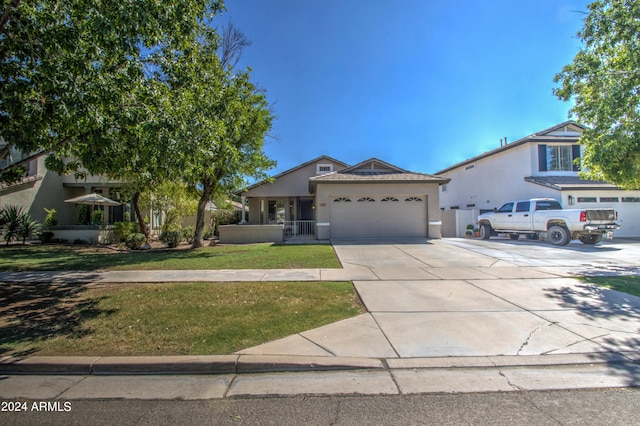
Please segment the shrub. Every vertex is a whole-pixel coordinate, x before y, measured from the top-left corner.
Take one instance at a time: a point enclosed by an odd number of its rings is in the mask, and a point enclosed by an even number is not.
[[[7,245],[14,240],[22,239],[24,245],[27,238],[34,237],[38,237],[42,226],[40,222],[32,219],[30,215],[22,210],[22,208],[14,205],[11,205],[0,208],[0,230]]]
[[[46,217],[44,221],[44,225],[48,227],[54,226],[58,225],[59,221],[60,220],[56,217],[57,211],[54,209],[50,209],[44,208],[45,212],[47,213]]]
[[[146,237],[144,234],[140,233],[135,233],[131,234],[126,238],[125,243],[126,247],[132,250],[137,250],[141,248],[146,242]]]
[[[42,224],[38,221],[31,218],[27,213],[23,213],[20,218],[19,235],[22,239],[22,243],[25,244],[27,238],[38,238],[41,232]]]
[[[137,223],[133,222],[116,222],[114,225],[114,233],[117,243],[125,242],[130,235],[136,233],[138,227]]]
[[[164,244],[171,248],[177,247],[182,240],[183,235],[181,231],[163,231],[160,235],[159,240]]]
[[[192,244],[193,242],[195,231],[195,226],[189,226],[182,229],[182,239],[186,240],[188,244]]]
[[[44,243],[51,243],[53,239],[54,235],[54,233],[50,231],[45,231],[40,233],[39,239]]]
[[[104,212],[101,210],[94,210],[91,215],[91,223],[94,225],[102,225],[104,222]]]

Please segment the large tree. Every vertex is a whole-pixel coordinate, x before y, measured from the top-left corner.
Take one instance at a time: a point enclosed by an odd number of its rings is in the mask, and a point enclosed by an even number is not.
[[[555,76],[555,82],[561,85],[553,91],[559,98],[566,101],[573,100],[575,103],[570,112],[578,121],[587,126],[581,138],[585,148],[583,162],[584,176],[606,180],[628,189],[640,189],[640,0],[598,0],[588,6],[589,12],[578,35],[582,42],[581,48],[571,63]]]
[[[226,54],[225,43],[221,43],[215,32],[208,28],[204,28],[197,42],[182,51],[164,49],[157,57],[157,82],[167,88],[168,101],[172,108],[166,127],[172,129],[178,152],[175,157],[177,167],[183,180],[192,187],[197,187],[200,194],[197,213],[193,247],[201,247],[206,204],[214,194],[228,192],[239,187],[248,176],[259,178],[264,177],[267,170],[275,164],[263,151],[264,141],[273,119],[265,95],[250,81],[250,70],[235,70],[231,56]]]
[[[182,48],[192,42],[194,31],[224,6],[223,2],[216,0],[35,0],[0,0],[0,134],[6,145],[0,149],[0,159],[5,158],[13,147],[25,153],[45,151],[54,153],[59,157],[67,156],[77,158],[90,154],[97,146],[116,144],[122,133],[135,120],[140,110],[132,98],[145,73],[145,55],[159,45],[168,44]],[[7,170],[0,170],[0,178],[8,175],[12,180],[21,173],[20,163]],[[70,169],[77,168],[78,164],[71,164]]]

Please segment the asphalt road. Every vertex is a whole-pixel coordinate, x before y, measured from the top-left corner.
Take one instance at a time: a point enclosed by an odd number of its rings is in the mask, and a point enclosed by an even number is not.
[[[41,411],[13,412],[0,411],[0,424],[7,425],[235,425],[409,425],[417,424],[548,425],[625,425],[637,424],[640,413],[640,389],[607,389],[597,390],[456,394],[435,394],[388,396],[349,396],[219,399],[194,401],[98,400],[70,401],[68,406],[60,402],[59,412]],[[34,401],[24,401],[30,410]]]

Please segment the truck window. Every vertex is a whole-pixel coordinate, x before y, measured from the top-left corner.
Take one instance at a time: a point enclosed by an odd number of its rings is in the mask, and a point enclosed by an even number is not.
[[[516,212],[528,212],[530,209],[530,202],[528,201],[524,201],[526,202],[518,202],[516,206]]]
[[[507,203],[505,204],[496,211],[499,213],[510,213],[513,211],[513,207],[514,203]]]
[[[558,201],[554,200],[546,200],[544,201],[537,201],[536,204],[536,211],[541,210],[562,210],[562,207]]]

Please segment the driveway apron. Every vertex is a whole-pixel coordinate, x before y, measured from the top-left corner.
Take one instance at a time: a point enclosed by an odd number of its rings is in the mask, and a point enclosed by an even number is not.
[[[578,275],[613,274],[638,274],[640,270],[640,241],[607,243],[599,248],[575,243],[559,248],[544,242],[533,241],[444,239],[440,240],[399,239],[395,240],[354,240],[332,241],[343,268],[361,272],[366,279],[354,281],[354,285],[368,312],[363,315],[241,351],[241,354],[343,356],[385,358],[568,354],[589,353],[595,358],[605,357],[606,353],[636,351],[640,340],[640,298],[590,285],[574,277]]]

